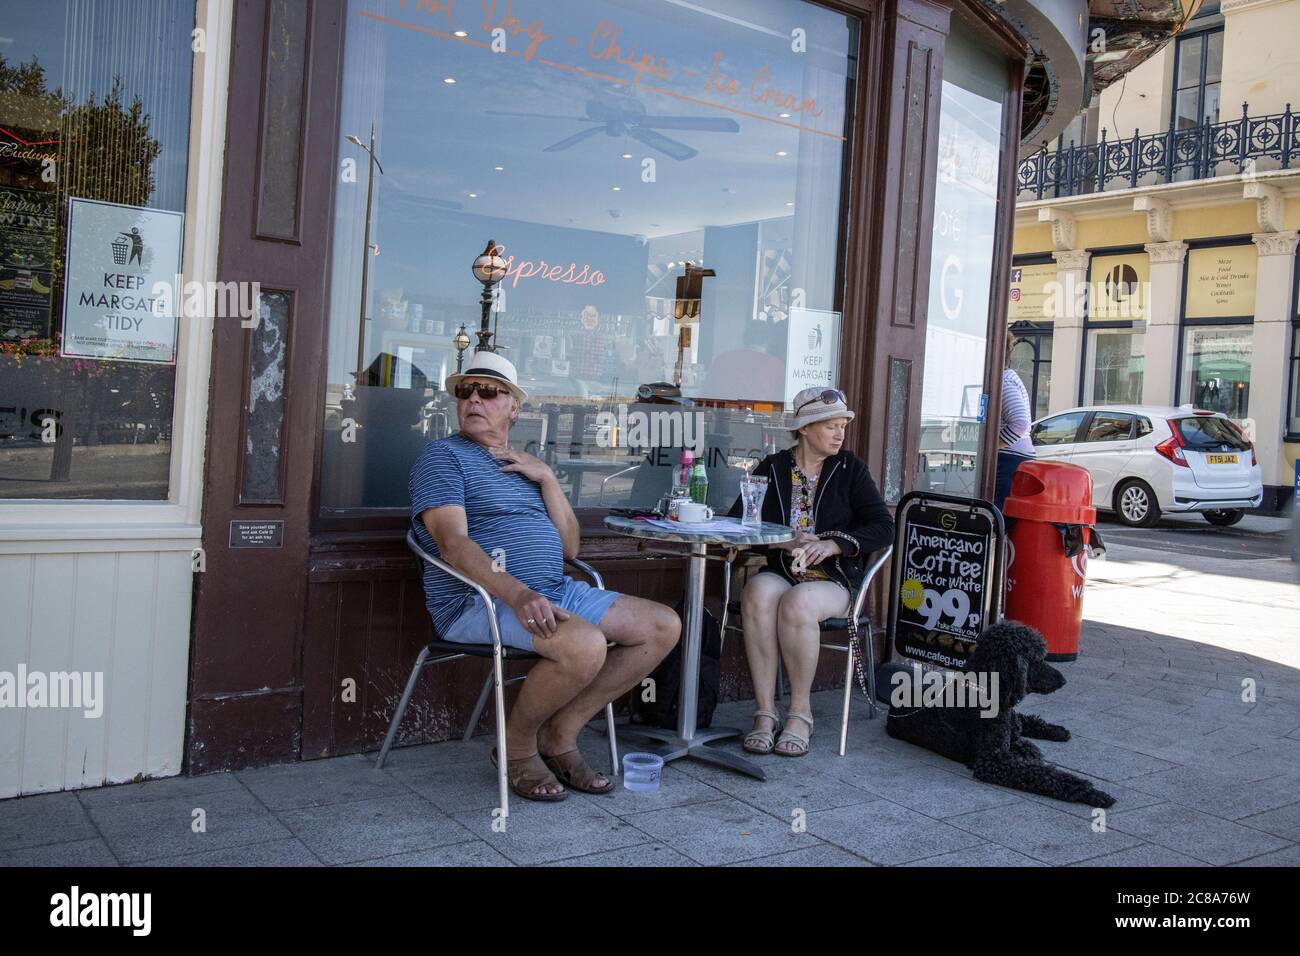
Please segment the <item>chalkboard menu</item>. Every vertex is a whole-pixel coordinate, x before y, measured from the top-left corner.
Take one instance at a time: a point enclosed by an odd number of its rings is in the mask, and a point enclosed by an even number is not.
[[[984,502],[947,496],[937,497],[914,493],[899,502],[890,616],[895,649],[899,656],[945,667],[964,670],[978,638],[1002,604],[996,595],[996,557],[1002,541],[1001,524],[991,506]]]

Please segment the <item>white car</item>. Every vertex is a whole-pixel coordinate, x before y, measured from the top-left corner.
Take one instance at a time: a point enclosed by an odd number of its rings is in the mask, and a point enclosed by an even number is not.
[[[1093,506],[1113,512],[1126,525],[1144,527],[1154,524],[1162,513],[1200,512],[1212,524],[1225,527],[1239,522],[1245,510],[1260,506],[1263,497],[1262,476],[1253,447],[1235,423],[1221,413],[1174,406],[1084,406],[1039,419],[1030,428],[1037,459],[1066,462],[1086,468],[1093,478]]]

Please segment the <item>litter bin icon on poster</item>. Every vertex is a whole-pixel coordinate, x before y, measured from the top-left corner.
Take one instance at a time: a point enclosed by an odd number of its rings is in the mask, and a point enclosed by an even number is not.
[[[143,238],[138,228],[133,227],[129,233],[123,232],[118,234],[111,244],[114,263],[118,265],[127,265],[131,259],[142,265],[142,255],[144,247]]]

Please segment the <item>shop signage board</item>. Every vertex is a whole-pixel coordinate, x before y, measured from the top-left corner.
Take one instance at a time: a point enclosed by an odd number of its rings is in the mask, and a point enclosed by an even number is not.
[[[895,652],[902,658],[954,669],[965,669],[981,632],[1001,614],[1002,598],[1004,525],[1000,514],[988,501],[915,491],[901,499],[896,512],[896,535],[889,606],[889,631]]]
[[[1052,318],[1049,307],[1049,284],[1057,282],[1057,265],[1053,262],[1020,265],[1012,267],[1007,312],[1008,322],[1024,321],[1037,322]]]
[[[180,273],[183,241],[183,213],[121,205],[73,197],[69,202],[68,238],[65,276],[62,356],[169,364],[176,362],[177,305],[181,298],[176,279]],[[166,287],[166,294],[158,294],[159,283]]]
[[[1253,244],[1191,249],[1187,254],[1185,317],[1190,318],[1214,318],[1254,316],[1258,248]]]
[[[834,387],[839,337],[840,313],[792,306],[787,321],[787,341],[785,402],[789,405],[798,392],[807,387]]]
[[[45,339],[51,335],[52,262],[56,236],[56,197],[54,193],[0,186],[0,340]]]
[[[1088,303],[1089,318],[1094,321],[1113,320],[1145,321],[1150,287],[1150,274],[1149,255],[1143,252],[1092,257],[1090,262],[1091,276]]]

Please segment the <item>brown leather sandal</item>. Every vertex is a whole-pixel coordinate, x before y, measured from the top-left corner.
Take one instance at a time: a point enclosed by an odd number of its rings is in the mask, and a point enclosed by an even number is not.
[[[588,764],[577,748],[561,754],[541,757],[545,764],[565,786],[587,794],[602,795],[611,793],[615,788],[614,780],[605,777],[605,786],[601,787],[594,785],[596,778],[606,776],[597,771]]]
[[[567,790],[562,790],[558,793],[537,792],[540,787],[561,784],[537,752],[527,757],[511,759],[507,759],[507,781],[512,791],[521,798],[542,802],[557,802],[567,798],[568,794]],[[493,747],[490,758],[495,768],[498,764],[497,749]]]

